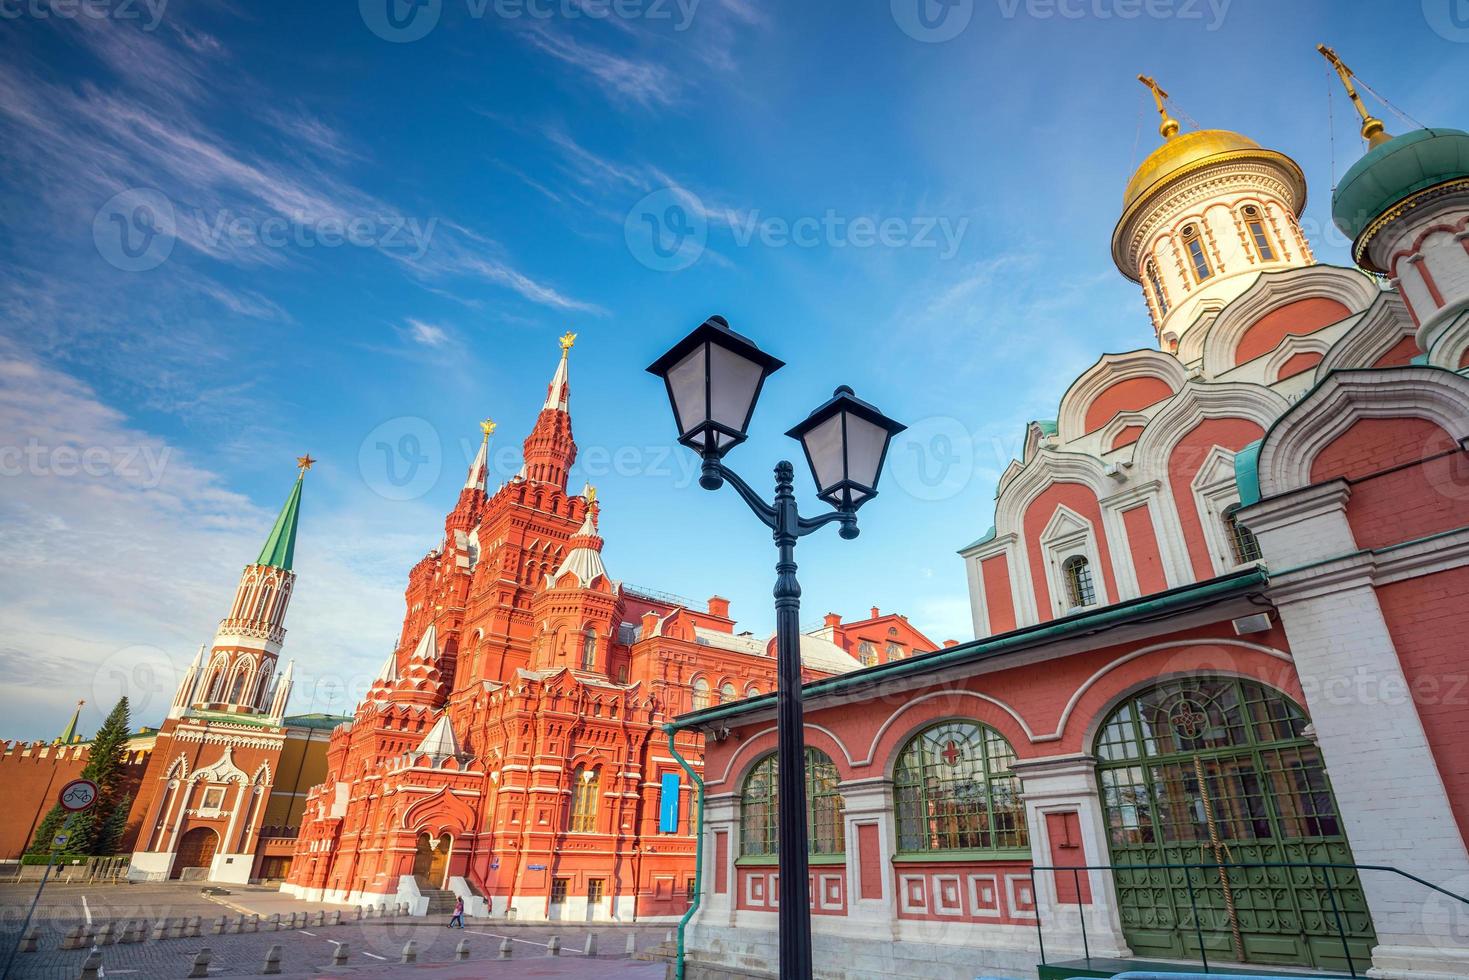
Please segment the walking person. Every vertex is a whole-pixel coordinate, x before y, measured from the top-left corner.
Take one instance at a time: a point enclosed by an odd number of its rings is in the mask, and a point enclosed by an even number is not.
[[[463,919],[464,913],[464,901],[462,897],[457,897],[455,905],[453,915],[446,927],[452,928],[457,924],[460,929],[465,928]]]

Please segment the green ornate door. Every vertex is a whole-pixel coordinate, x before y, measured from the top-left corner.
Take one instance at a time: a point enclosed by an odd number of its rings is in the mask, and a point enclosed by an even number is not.
[[[1097,738],[1099,777],[1113,865],[1146,865],[1145,869],[1115,871],[1121,920],[1128,943],[1139,957],[1198,959],[1200,954],[1194,907],[1208,957],[1246,962],[1299,964],[1345,972],[1348,963],[1337,924],[1337,911],[1357,973],[1365,973],[1375,937],[1356,871],[1278,867],[1286,863],[1353,864],[1320,752],[1304,732],[1309,722],[1299,707],[1279,693],[1253,682],[1221,676],[1167,680],[1132,697],[1110,715]],[[1209,869],[1167,869],[1170,864],[1210,864]],[[1229,868],[1230,863],[1275,865],[1261,868]]]

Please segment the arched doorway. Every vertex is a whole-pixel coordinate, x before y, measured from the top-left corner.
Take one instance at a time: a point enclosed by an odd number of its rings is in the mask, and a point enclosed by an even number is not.
[[[175,879],[185,877],[185,872],[190,869],[208,869],[218,846],[219,836],[213,829],[206,827],[195,827],[184,834],[180,840],[170,876]]]
[[[417,840],[415,854],[413,875],[419,887],[437,891],[444,887],[449,856],[452,846],[452,838],[447,833],[437,840],[427,833],[421,833]]]
[[[1353,860],[1320,752],[1304,733],[1309,723],[1302,710],[1285,696],[1256,682],[1228,677],[1205,676],[1167,680],[1132,696],[1110,713],[1097,738],[1098,772],[1113,864],[1147,866],[1114,872],[1125,939],[1139,957],[1199,958],[1199,931],[1210,958],[1305,965],[1337,971],[1347,967],[1337,923],[1337,909],[1355,964],[1369,963],[1375,935],[1356,871],[1278,867],[1283,864],[1353,864]],[[1209,864],[1213,867],[1188,871],[1164,865]],[[1272,867],[1230,868],[1230,864],[1264,864]]]

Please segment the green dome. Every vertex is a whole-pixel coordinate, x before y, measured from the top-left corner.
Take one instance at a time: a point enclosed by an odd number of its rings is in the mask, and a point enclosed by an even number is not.
[[[1333,196],[1333,216],[1335,224],[1355,242],[1370,225],[1395,205],[1423,190],[1452,180],[1469,177],[1469,133],[1452,129],[1423,129],[1398,136],[1374,148],[1353,165],[1340,182]]]

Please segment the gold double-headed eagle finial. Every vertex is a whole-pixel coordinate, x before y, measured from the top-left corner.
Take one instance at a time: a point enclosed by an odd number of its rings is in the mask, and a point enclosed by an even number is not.
[[[572,348],[577,338],[577,334],[573,332],[569,331],[559,338],[558,342],[564,354]]]
[[[485,419],[480,423],[480,427],[483,434],[484,441],[488,441],[498,426],[492,419]]]
[[[312,457],[308,454],[296,458],[296,462],[299,474],[303,476],[306,471],[310,469],[317,460]]]
[[[589,507],[593,507],[597,505],[597,489],[588,483],[585,487],[583,495],[587,502]]]
[[[1178,133],[1180,127],[1178,122],[1169,115],[1166,106],[1166,101],[1169,97],[1168,93],[1162,89],[1153,77],[1140,74],[1136,77],[1144,86],[1148,88],[1153,96],[1157,110],[1162,120],[1159,129],[1160,134],[1166,140],[1170,139]]]
[[[1317,49],[1337,73],[1341,79],[1349,98],[1362,119],[1361,136],[1374,148],[1388,141],[1392,138],[1386,131],[1383,121],[1371,115],[1366,108],[1353,82],[1354,74],[1344,63],[1333,49],[1323,44],[1318,44]]]

